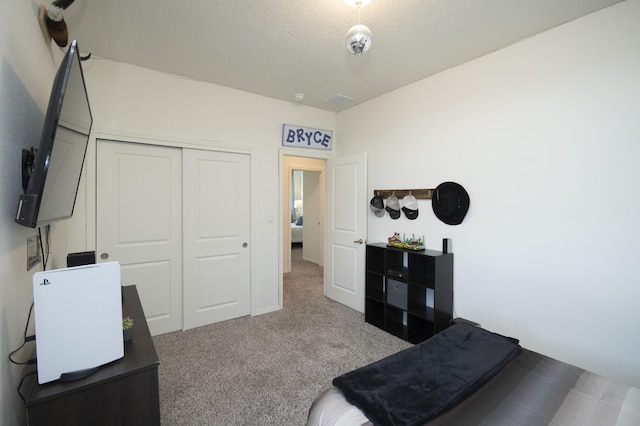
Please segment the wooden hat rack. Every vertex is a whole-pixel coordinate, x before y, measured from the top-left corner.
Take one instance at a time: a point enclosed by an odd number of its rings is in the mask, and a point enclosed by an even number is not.
[[[401,199],[410,194],[414,196],[418,200],[423,199],[421,200],[432,199],[435,189],[405,189],[385,190],[375,189],[374,194],[386,199],[393,194],[399,199]]]

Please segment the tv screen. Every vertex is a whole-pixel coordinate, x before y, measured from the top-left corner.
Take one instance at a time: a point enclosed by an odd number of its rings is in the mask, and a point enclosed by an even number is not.
[[[22,225],[33,228],[71,217],[73,213],[91,127],[93,122],[83,75],[77,40],[73,39],[55,76],[39,144],[33,163],[33,167],[24,194],[20,195],[15,221]]]

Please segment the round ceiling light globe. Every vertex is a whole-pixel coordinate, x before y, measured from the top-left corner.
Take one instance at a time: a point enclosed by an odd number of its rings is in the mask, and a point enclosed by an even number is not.
[[[372,33],[367,26],[359,24],[352,27],[347,33],[346,42],[346,46],[349,51],[354,55],[359,56],[365,53],[370,49],[372,42]]]

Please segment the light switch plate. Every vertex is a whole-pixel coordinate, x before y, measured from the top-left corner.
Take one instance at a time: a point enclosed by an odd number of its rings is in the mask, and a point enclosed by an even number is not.
[[[30,237],[28,237],[27,242],[27,271],[31,270],[35,266],[41,262],[41,258],[40,249],[39,239],[37,235]]]

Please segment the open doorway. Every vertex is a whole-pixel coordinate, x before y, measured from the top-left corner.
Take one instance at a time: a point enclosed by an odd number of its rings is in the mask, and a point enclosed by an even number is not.
[[[324,221],[325,199],[324,176],[325,160],[301,157],[284,156],[283,179],[283,221],[283,273],[291,272],[292,266],[292,248],[303,260],[324,266]]]

